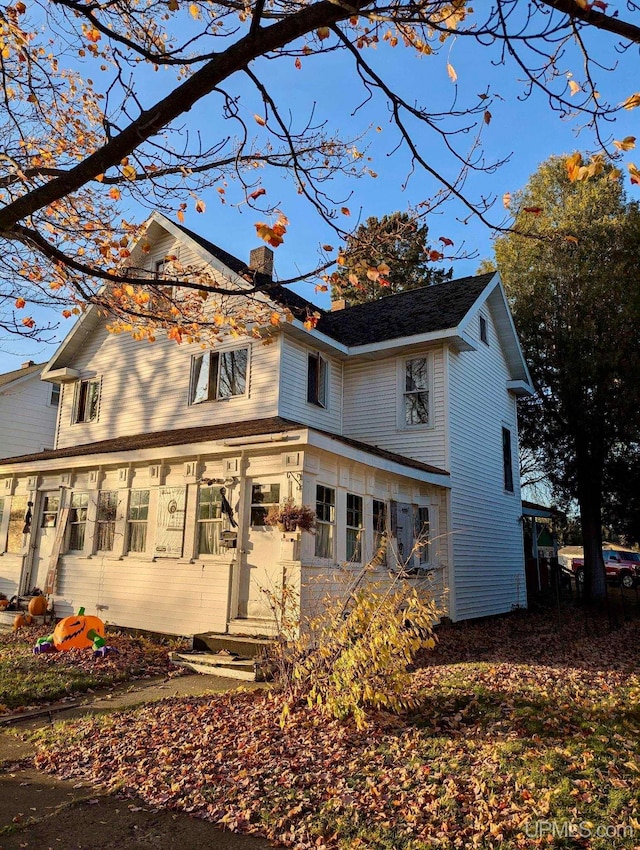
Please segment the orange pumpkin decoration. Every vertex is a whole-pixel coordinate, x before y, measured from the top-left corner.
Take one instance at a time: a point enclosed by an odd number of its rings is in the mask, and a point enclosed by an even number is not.
[[[92,647],[96,632],[104,639],[105,629],[104,622],[97,617],[84,614],[84,608],[80,608],[78,614],[63,619],[56,625],[53,635],[53,642],[56,648],[61,651],[73,648],[86,649]]]
[[[0,610],[3,610],[7,608],[9,604],[9,600],[7,599],[0,599]]]
[[[28,607],[29,614],[33,616],[41,616],[45,614],[47,609],[47,601],[45,596],[41,595],[38,595],[31,598]]]
[[[33,617],[28,613],[27,613],[23,615],[24,617],[25,625],[29,626],[31,625],[33,621]]]
[[[27,625],[24,615],[20,613],[16,615],[14,619],[13,626],[13,630],[16,631],[21,628]]]

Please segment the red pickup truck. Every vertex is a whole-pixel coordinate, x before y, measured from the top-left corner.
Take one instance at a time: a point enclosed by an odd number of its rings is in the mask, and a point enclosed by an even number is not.
[[[602,552],[607,582],[619,584],[626,588],[633,588],[640,579],[640,553],[636,552],[606,549]],[[576,558],[571,561],[571,569],[578,583],[582,583],[584,579],[584,559]]]

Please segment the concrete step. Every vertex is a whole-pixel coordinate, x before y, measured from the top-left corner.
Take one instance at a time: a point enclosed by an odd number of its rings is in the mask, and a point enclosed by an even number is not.
[[[264,655],[271,642],[270,639],[209,632],[193,635],[193,650],[208,651],[212,653],[217,653],[224,650],[239,658],[253,659]]]
[[[195,651],[191,652],[173,652],[169,654],[173,663],[204,674],[222,676],[250,681],[256,681],[261,680],[256,670],[256,666],[251,658],[238,658],[226,653],[215,653],[203,651]]]

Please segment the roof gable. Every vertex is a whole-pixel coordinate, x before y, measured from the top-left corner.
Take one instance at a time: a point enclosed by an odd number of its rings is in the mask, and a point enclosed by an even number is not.
[[[0,390],[4,390],[9,384],[16,383],[30,376],[34,376],[42,370],[45,364],[40,363],[25,367],[20,368],[0,375]]]

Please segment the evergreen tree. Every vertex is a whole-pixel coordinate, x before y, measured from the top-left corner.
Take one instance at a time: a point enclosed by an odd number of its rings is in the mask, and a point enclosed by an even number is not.
[[[392,294],[444,281],[451,277],[451,271],[434,268],[433,261],[441,258],[440,252],[430,249],[427,241],[428,227],[406,213],[397,212],[380,218],[371,217],[351,235],[342,251],[343,262],[338,271],[338,281],[332,286],[332,300],[345,299],[351,304],[365,303]]]
[[[601,552],[603,491],[607,465],[637,438],[637,415],[640,399],[640,352],[637,339],[640,325],[640,210],[637,203],[627,202],[619,175],[609,166],[585,179],[577,179],[577,154],[570,158],[555,157],[542,164],[512,203],[517,232],[496,239],[496,256],[537,393],[534,398],[521,404],[524,438],[532,441],[531,449],[541,450],[547,475],[556,489],[578,500],[584,545],[587,591],[593,599],[603,599],[607,593]]]

